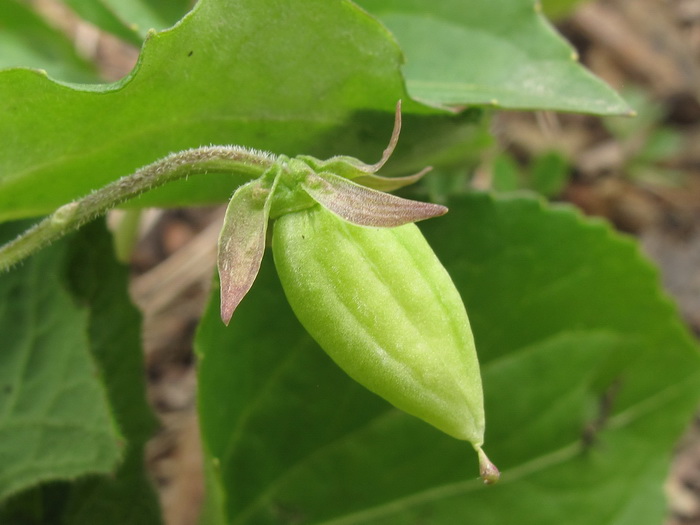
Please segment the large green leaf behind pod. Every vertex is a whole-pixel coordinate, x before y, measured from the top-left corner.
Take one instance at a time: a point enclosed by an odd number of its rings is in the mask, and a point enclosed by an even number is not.
[[[657,525],[665,509],[662,487],[674,443],[693,413],[700,391],[700,355],[672,305],[659,290],[657,273],[641,255],[633,242],[567,208],[550,208],[531,198],[496,199],[482,194],[451,201],[449,215],[422,223],[423,230],[454,279],[468,306],[482,366],[486,404],[486,451],[504,472],[500,484],[486,488],[477,478],[477,463],[471,448],[398,411],[349,380],[304,333],[286,305],[268,257],[258,280],[226,329],[218,318],[217,296],[213,298],[198,335],[201,425],[213,495],[206,523],[262,524],[389,525],[465,523],[487,525],[514,523],[529,525]]]

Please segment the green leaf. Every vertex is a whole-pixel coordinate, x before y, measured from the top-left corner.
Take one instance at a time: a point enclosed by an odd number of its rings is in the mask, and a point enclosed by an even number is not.
[[[96,362],[87,375],[79,369],[69,371],[69,379],[61,382],[65,391],[70,384],[93,383],[93,388],[71,396],[52,393],[51,384],[34,379],[33,395],[17,396],[26,411],[36,410],[34,398],[39,395],[63,400],[54,407],[76,420],[89,422],[91,411],[106,411],[104,389],[122,433],[117,434],[113,423],[106,428],[113,433],[112,456],[124,457],[117,469],[114,461],[102,469],[97,457],[88,457],[82,470],[60,476],[54,464],[61,459],[74,461],[88,452],[84,440],[91,444],[92,435],[80,430],[81,439],[69,441],[61,436],[66,431],[57,426],[55,414],[38,417],[38,423],[47,429],[42,436],[47,448],[31,464],[41,474],[29,486],[41,481],[82,476],[75,481],[46,483],[13,497],[0,508],[0,522],[26,525],[56,523],[70,525],[115,524],[156,525],[161,523],[158,503],[143,463],[143,447],[154,431],[154,420],[146,404],[140,337],[140,316],[130,303],[126,290],[128,273],[125,267],[118,265],[111,254],[111,238],[102,224],[94,222],[70,240],[70,246],[59,246],[29,260],[26,266],[16,271],[21,272],[44,255],[53,266],[41,266],[40,278],[54,273],[62,286],[46,286],[43,280],[35,278],[25,294],[30,297],[43,289],[44,307],[54,314],[72,312],[85,322],[78,328],[69,323],[63,328],[68,334],[72,330],[88,341],[90,351]],[[44,358],[46,368],[59,368],[62,363],[55,346],[76,344],[73,339],[59,332],[53,334],[57,341]],[[32,333],[41,333],[41,327],[31,330],[25,325],[17,328],[25,341],[37,338]],[[66,265],[68,269],[70,288],[81,307],[69,299],[64,289]],[[59,306],[51,305],[53,295],[65,298]],[[6,314],[0,320],[13,321]],[[15,440],[23,437],[15,431]],[[27,447],[27,440],[18,445]],[[76,347],[84,354],[86,348]],[[3,443],[11,441],[3,437]],[[93,475],[99,472],[107,476]],[[14,276],[13,272],[3,278]]]
[[[566,185],[571,167],[569,161],[565,155],[557,151],[550,151],[541,154],[534,158],[530,167],[528,186],[535,191],[548,198],[553,198],[557,196],[562,192]]]
[[[135,44],[139,45],[146,36],[149,29],[161,30],[173,25],[186,13],[193,3],[189,0],[63,0],[84,18],[103,29]]]
[[[664,515],[663,483],[674,442],[690,419],[700,393],[700,353],[668,300],[659,292],[657,272],[640,255],[636,244],[615,234],[604,223],[586,220],[569,208],[547,208],[537,200],[518,198],[497,200],[482,194],[452,200],[449,215],[423,223],[425,234],[452,275],[467,304],[483,369],[487,425],[485,449],[503,472],[502,482],[487,488],[477,478],[476,457],[467,446],[394,409],[345,377],[299,327],[284,301],[269,260],[227,329],[218,318],[218,298],[214,296],[197,335],[202,436],[223,519],[215,523],[264,524],[404,525],[423,523],[625,525],[658,524]]]
[[[396,101],[405,98],[403,139],[387,173],[397,169],[417,171],[434,160],[445,162],[445,152],[455,150],[461,157],[474,115],[452,117],[408,101],[400,71],[401,52],[389,34],[377,21],[349,2],[318,0],[282,4],[272,0],[202,0],[175,28],[153,35],[146,43],[135,71],[123,81],[107,85],[63,86],[30,70],[10,70],[0,73],[0,100],[9,101],[0,106],[0,142],[4,147],[0,162],[0,220],[42,214],[174,151],[208,144],[234,144],[292,155],[304,153],[322,158],[345,153],[373,162],[380,157],[391,132]],[[242,181],[239,177],[210,173],[172,184],[137,200],[139,206],[224,202]]]
[[[498,192],[510,192],[518,190],[522,183],[520,169],[516,161],[511,155],[506,152],[501,152],[494,158],[492,166],[492,182],[491,187]]]
[[[473,0],[466,4],[461,0],[359,0],[360,4],[380,19],[394,33],[406,55],[405,75],[409,92],[415,99],[438,105],[461,106],[468,104],[483,104],[512,109],[546,109],[601,114],[621,114],[630,112],[629,107],[615,92],[581,66],[573,49],[559,37],[539,11],[538,5],[534,1],[514,0]]]
[[[85,311],[75,304],[63,285],[62,273],[65,245],[58,244],[42,252],[11,272],[0,276],[0,331],[3,343],[0,362],[0,499],[33,485],[50,480],[70,479],[90,473],[110,473],[123,455],[123,441],[111,417],[104,389],[99,379],[98,369],[90,354],[90,343],[87,332],[89,322]],[[16,228],[5,226],[0,234],[5,240],[16,233]]]
[[[542,507],[528,523],[660,523],[664,513],[663,485],[673,444],[691,415],[698,398],[699,350],[679,320],[676,309],[659,290],[657,271],[641,255],[633,242],[614,234],[605,224],[582,219],[575,211],[564,207],[547,208],[532,199],[496,200],[480,195],[453,206],[450,227],[426,222],[426,233],[465,298],[484,366],[487,407],[487,441],[492,458],[522,482],[505,483],[502,497],[519,500],[512,512],[530,512],[533,496],[546,487],[558,487],[555,495],[539,492],[540,497],[555,497],[559,511],[550,516]],[[511,361],[525,358],[528,348],[583,333],[609,339],[599,347],[604,357],[593,367],[573,370],[559,379],[569,381],[558,396],[549,396],[549,402],[531,404],[530,423],[524,426],[512,420],[520,410],[506,405],[522,395],[525,403],[532,390],[549,388],[548,384],[577,350],[576,344],[559,344],[558,355],[527,372],[521,368],[517,375],[499,373]],[[503,522],[504,514],[489,515],[486,509],[492,498],[499,498],[485,490],[486,500],[474,517],[476,523]],[[519,438],[529,442],[530,453],[540,450],[525,462],[524,446],[515,444]],[[592,374],[586,391],[575,392],[583,374]],[[445,242],[458,234],[459,225],[463,243]],[[535,432],[549,417],[554,423]],[[580,412],[578,420],[571,420],[571,412]]]
[[[65,81],[80,82],[97,81],[97,76],[95,68],[76,54],[73,43],[63,34],[49,26],[24,3],[18,0],[3,0],[0,5],[0,69],[22,66],[43,69],[54,78]]]
[[[198,396],[200,418],[206,459],[211,469],[211,483],[220,486],[224,494],[226,523],[251,523],[260,518],[259,509],[246,510],[282,472],[293,470],[295,464],[350,432],[361,429],[369,417],[386,412],[387,404],[347,378],[302,329],[288,307],[274,271],[271,256],[264,258],[255,286],[238,308],[227,329],[218,317],[218,291],[214,293],[197,335],[199,387]],[[288,523],[284,516],[296,514],[293,508],[286,508],[283,501],[263,523]],[[258,454],[245,456],[257,449]]]
[[[542,9],[545,14],[549,17],[556,20],[563,18],[570,14],[578,5],[582,4],[586,0],[541,0]]]
[[[114,414],[126,441],[126,451],[124,460],[115,473],[108,476],[81,479],[72,486],[63,521],[68,525],[124,525],[155,525],[161,523],[159,507],[155,491],[146,472],[144,462],[144,446],[156,430],[155,420],[146,402],[145,379],[141,339],[141,316],[130,301],[127,291],[128,283],[128,268],[117,263],[113,254],[111,237],[102,221],[96,221],[83,229],[70,245],[69,276],[72,291],[89,312],[89,331],[92,354],[98,363]]]
[[[684,141],[684,138],[682,133],[674,129],[666,127],[659,128],[650,130],[647,140],[634,160],[641,163],[648,163],[661,162],[670,158],[680,152]]]

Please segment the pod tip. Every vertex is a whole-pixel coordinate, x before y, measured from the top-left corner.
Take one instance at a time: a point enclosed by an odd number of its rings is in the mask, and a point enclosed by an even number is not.
[[[475,447],[479,458],[480,472],[480,476],[486,485],[496,484],[500,478],[500,471],[489,459],[480,447]]]

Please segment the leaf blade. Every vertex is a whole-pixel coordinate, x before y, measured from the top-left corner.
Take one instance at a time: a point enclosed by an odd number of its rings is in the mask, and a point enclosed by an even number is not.
[[[492,1],[480,0],[470,2],[468,8],[460,0],[443,0],[431,2],[420,0],[360,0],[360,4],[383,21],[396,36],[407,56],[405,72],[409,92],[414,99],[438,105],[458,106],[478,104],[513,109],[547,109],[602,114],[629,114],[631,109],[616,93],[582,67],[572,47],[565,43],[539,12],[535,2],[519,0]]]
[[[239,0],[234,10],[226,0],[202,0],[175,28],[152,35],[146,43],[134,72],[118,83],[101,85],[61,85],[31,70],[11,70],[0,72],[0,99],[13,102],[0,106],[0,140],[6,147],[0,162],[0,220],[43,214],[175,151],[211,144],[233,144],[292,155],[308,153],[323,157],[338,153],[377,158],[391,130],[391,117],[396,101],[406,96],[400,71],[400,51],[386,29],[350,2],[312,0],[300,6],[281,6],[272,0]],[[209,173],[157,190],[135,202],[139,206],[222,202],[240,183],[240,179]],[[435,115],[443,112],[426,109],[415,103],[406,103],[403,110],[409,115]],[[441,118],[437,123],[448,136],[454,133],[454,123]],[[335,38],[340,25],[349,38]],[[259,64],[276,64],[271,70]]]
[[[69,498],[63,516],[65,525],[90,525],[98,522],[103,525],[118,525],[126,523],[137,525],[158,525],[162,523],[161,512],[156,492],[146,470],[144,448],[158,426],[146,400],[145,369],[141,340],[141,317],[128,296],[128,268],[117,262],[113,253],[112,238],[103,221],[94,221],[83,229],[71,241],[68,264],[68,283],[73,294],[88,311],[91,351],[100,369],[112,411],[124,437],[124,458],[112,474],[96,478],[84,477],[71,484]]]
[[[3,415],[0,430],[4,468],[0,477],[0,497],[4,497],[43,481],[72,478],[89,473],[109,473],[123,456],[120,445],[122,439],[111,417],[104,391],[97,377],[97,370],[90,356],[85,313],[74,304],[62,285],[61,267],[64,246],[56,245],[29,260],[22,267],[0,278],[0,294],[4,297],[0,314],[0,333],[8,339],[2,352],[1,383],[4,388],[0,406]],[[4,228],[3,235],[9,236],[9,228]]]
[[[254,288],[229,329],[223,329],[212,314],[205,315],[199,336],[202,429],[209,461],[218,460],[218,483],[228,498],[223,507],[233,523],[411,524],[419,520],[438,523],[466,520],[485,525],[518,522],[543,525],[562,523],[624,525],[657,523],[664,510],[662,483],[673,443],[693,413],[698,395],[699,356],[696,345],[678,322],[676,311],[659,292],[657,275],[631,242],[620,238],[599,222],[585,220],[570,209],[548,208],[532,199],[495,199],[479,194],[451,201],[451,213],[439,220],[423,223],[423,229],[466,300],[480,355],[484,380],[489,455],[503,470],[500,484],[487,488],[469,475],[476,471],[476,460],[464,445],[391,408],[343,377],[296,324],[282,300],[278,284],[265,263]],[[632,303],[641,315],[629,316],[623,305]],[[232,400],[222,408],[220,398]],[[218,351],[213,342],[227,347]]]

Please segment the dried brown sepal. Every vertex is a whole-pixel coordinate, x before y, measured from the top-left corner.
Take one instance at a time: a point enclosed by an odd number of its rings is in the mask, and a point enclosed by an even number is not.
[[[374,180],[374,173],[381,169],[393,153],[398,141],[401,129],[401,99],[396,104],[394,128],[389,143],[383,152],[381,159],[376,164],[367,164],[353,157],[339,155],[325,160],[321,160],[311,156],[299,155],[295,159],[303,160],[315,173],[326,172],[331,172],[349,179],[357,180],[361,179],[370,181]],[[397,178],[400,185],[390,186],[386,191],[397,189],[417,180],[421,177],[417,175]],[[375,187],[370,182],[369,187]],[[425,173],[425,169],[421,174]]]
[[[302,184],[303,189],[317,202],[328,210],[349,222],[362,226],[385,227],[394,227],[442,215],[447,212],[447,208],[440,205],[404,199],[390,194],[371,189],[334,174],[325,172],[320,175],[310,173]]]
[[[384,165],[393,153],[398,142],[402,124],[401,109],[402,103],[400,99],[396,104],[395,113],[395,119],[392,134],[389,143],[383,152],[381,159],[376,163],[372,165],[367,165],[367,169],[368,173],[375,173],[384,166]]]
[[[218,267],[221,291],[221,318],[227,326],[235,310],[250,289],[259,271],[265,248],[267,227],[274,185],[263,179],[257,179],[239,187],[234,194],[228,205],[218,244]]]

